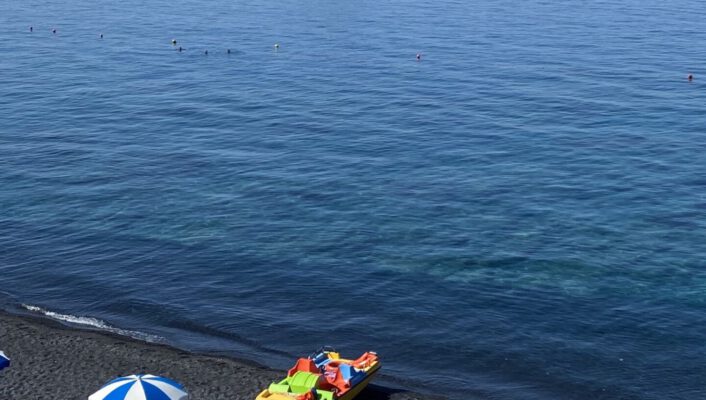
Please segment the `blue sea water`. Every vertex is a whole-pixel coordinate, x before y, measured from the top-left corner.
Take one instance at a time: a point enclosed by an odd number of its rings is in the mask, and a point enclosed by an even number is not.
[[[415,1],[175,1],[0,0],[0,290],[5,308],[26,304],[33,310],[108,329],[119,329],[192,349],[240,356],[279,368],[325,343],[350,354],[376,349],[384,361],[384,382],[461,399],[693,399],[706,397],[706,10],[700,1]]]

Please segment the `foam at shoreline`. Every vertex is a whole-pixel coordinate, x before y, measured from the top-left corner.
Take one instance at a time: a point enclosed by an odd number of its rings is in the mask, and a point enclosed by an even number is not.
[[[49,318],[73,325],[77,325],[120,335],[129,337],[151,343],[166,343],[165,339],[159,336],[131,330],[127,330],[114,327],[99,319],[91,317],[70,315],[71,314],[63,314],[44,309],[38,306],[30,305],[22,303],[21,305],[24,309],[33,313],[37,313]]]

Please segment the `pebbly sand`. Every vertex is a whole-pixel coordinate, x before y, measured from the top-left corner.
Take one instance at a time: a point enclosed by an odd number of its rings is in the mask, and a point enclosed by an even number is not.
[[[143,342],[129,338],[106,333],[71,328],[54,321],[0,312],[0,346],[12,359],[12,366],[0,372],[0,400],[38,400],[59,399],[72,400],[85,399],[105,383],[116,376],[137,373],[151,373],[172,378],[183,384],[193,400],[254,399],[259,391],[273,381],[283,376],[284,372],[233,359],[191,353],[164,345]],[[358,400],[426,400],[434,397],[371,385],[358,396]]]

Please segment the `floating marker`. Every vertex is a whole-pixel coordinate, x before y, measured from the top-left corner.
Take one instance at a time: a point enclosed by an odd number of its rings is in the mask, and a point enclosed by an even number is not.
[[[419,53],[416,54],[416,59],[419,60],[421,60],[421,54]]]
[[[100,37],[102,40],[104,36],[101,32]]]
[[[56,34],[57,30],[56,29],[52,29],[52,33],[55,34]]]
[[[172,42],[171,40],[172,45],[176,45],[177,44],[177,40],[176,39],[172,39]]]
[[[275,49],[277,49],[281,46],[277,43],[274,45]]]

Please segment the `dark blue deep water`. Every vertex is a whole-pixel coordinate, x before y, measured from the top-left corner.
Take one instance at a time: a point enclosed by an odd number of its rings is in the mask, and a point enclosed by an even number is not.
[[[231,354],[279,367],[325,343],[351,354],[374,348],[384,358],[385,382],[460,399],[691,399],[706,398],[706,9],[700,1],[408,1],[54,0],[0,0],[0,294],[5,308],[27,306],[34,311],[171,343],[189,349]],[[169,42],[174,37],[185,50],[179,54]]]

